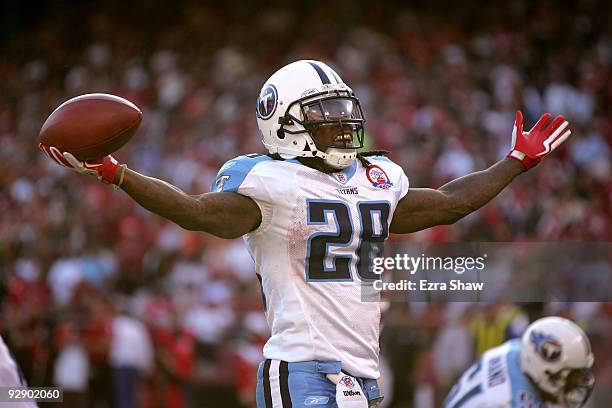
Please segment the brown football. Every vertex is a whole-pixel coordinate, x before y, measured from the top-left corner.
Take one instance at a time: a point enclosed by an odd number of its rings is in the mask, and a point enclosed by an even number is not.
[[[44,144],[57,147],[61,151],[68,151],[81,160],[93,160],[112,153],[122,147],[134,134],[142,120],[142,112],[137,106],[125,99],[114,95],[99,93],[78,96],[67,101],[54,110],[44,123],[39,133],[40,141]]]

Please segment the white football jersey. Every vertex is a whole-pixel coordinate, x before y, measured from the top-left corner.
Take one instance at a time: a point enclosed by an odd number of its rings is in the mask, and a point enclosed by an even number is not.
[[[0,336],[0,386],[5,387],[12,387],[19,388],[28,386],[16,362],[13,358],[8,348]],[[23,402],[0,402],[0,408],[7,408],[11,407],[22,408],[36,408],[38,403],[31,401],[25,401]]]
[[[27,386],[21,374],[19,369],[8,348],[0,336],[0,386]]]
[[[450,392],[443,406],[447,408],[539,408],[544,406],[539,393],[521,369],[520,364],[520,339],[514,339],[485,352],[480,360],[467,370]]]
[[[295,362],[315,360],[340,361],[344,370],[352,375],[378,379],[380,304],[375,301],[362,302],[362,285],[377,278],[371,270],[371,257],[381,255],[383,241],[387,238],[393,213],[398,202],[408,192],[408,180],[401,168],[384,156],[367,157],[373,165],[366,170],[358,160],[350,167],[334,174],[327,174],[306,166],[295,160],[275,160],[265,155],[246,155],[229,161],[221,168],[212,186],[212,192],[235,192],[252,198],[261,208],[262,220],[259,228],[243,237],[256,264],[256,271],[261,283],[267,320],[271,330],[271,336],[264,348],[265,358]]]

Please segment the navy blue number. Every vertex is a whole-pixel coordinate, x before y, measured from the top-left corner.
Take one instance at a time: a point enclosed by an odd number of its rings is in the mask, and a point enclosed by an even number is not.
[[[327,224],[327,219],[326,214],[331,213],[335,219],[336,227],[336,232],[319,232],[314,234],[309,238],[307,246],[306,271],[308,280],[351,280],[351,276],[349,267],[351,260],[351,255],[341,256],[335,256],[332,261],[334,266],[331,268],[326,268],[326,260],[328,257],[328,246],[332,245],[337,246],[348,246],[352,239],[353,229],[349,209],[346,204],[341,202],[327,201],[308,201],[308,225],[322,225]]]
[[[343,281],[352,280],[350,269],[352,255],[336,255],[331,260],[332,266],[328,268],[329,261],[328,246],[345,247],[350,246],[354,231],[349,208],[344,202],[321,200],[309,200],[307,209],[308,225],[328,225],[327,214],[332,214],[335,220],[336,232],[317,232],[310,237],[307,244],[306,265],[306,276],[308,281]],[[371,271],[372,258],[382,256],[383,244],[388,235],[388,219],[391,205],[387,202],[359,202],[358,207],[361,227],[359,241],[356,251],[356,264],[357,272],[362,280],[373,280],[379,277]]]
[[[379,279],[379,275],[372,272],[372,267],[373,259],[383,255],[383,249],[384,242],[388,236],[388,219],[391,205],[387,202],[359,202],[358,207],[361,223],[361,229],[360,242],[356,251],[357,257],[357,261],[356,265],[358,274],[362,280],[374,280]]]

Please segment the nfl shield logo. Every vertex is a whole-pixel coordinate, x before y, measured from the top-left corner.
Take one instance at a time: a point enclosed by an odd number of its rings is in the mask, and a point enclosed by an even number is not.
[[[345,184],[347,181],[347,177],[345,174],[341,173],[337,173],[333,175],[335,176],[335,177],[341,184]]]
[[[347,376],[346,376],[341,379],[340,378],[340,382],[344,384],[347,388],[352,389],[354,386],[355,385],[353,380],[351,377]]]

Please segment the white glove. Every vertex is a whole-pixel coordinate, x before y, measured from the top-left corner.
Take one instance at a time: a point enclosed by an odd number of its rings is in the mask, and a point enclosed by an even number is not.
[[[338,408],[368,408],[368,402],[360,385],[355,378],[344,373],[340,372],[339,374],[328,374],[327,378],[331,381],[336,384],[336,401]]]

